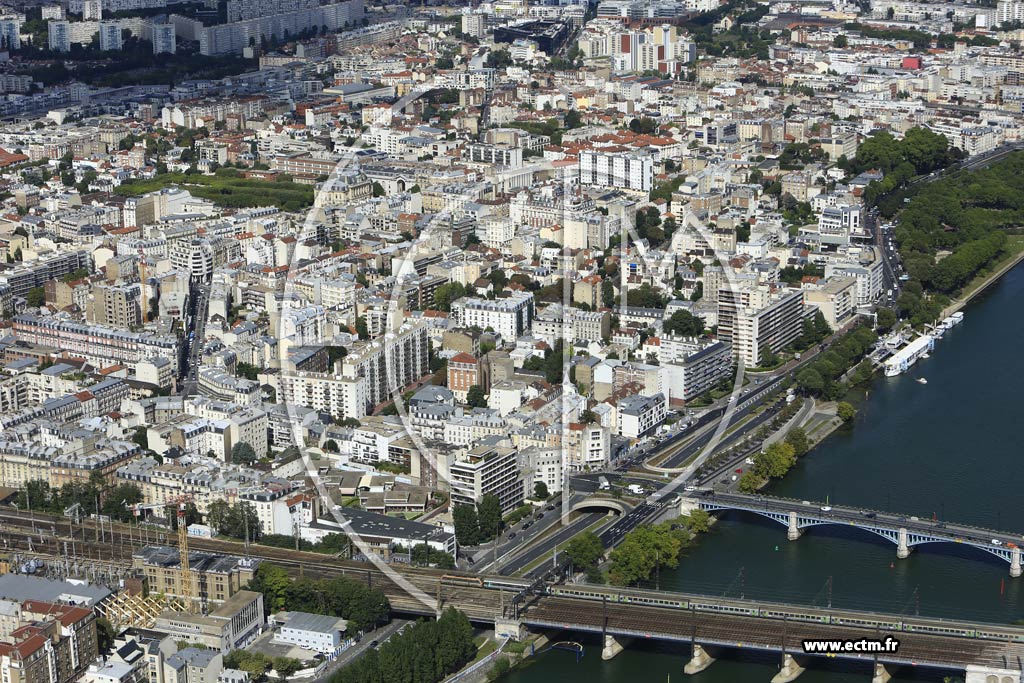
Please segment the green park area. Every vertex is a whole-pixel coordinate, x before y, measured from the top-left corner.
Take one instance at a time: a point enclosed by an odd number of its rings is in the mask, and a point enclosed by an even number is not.
[[[135,196],[173,186],[188,190],[192,195],[210,200],[220,206],[235,208],[275,206],[285,211],[301,211],[312,205],[314,197],[314,186],[295,183],[290,177],[283,175],[274,180],[244,178],[237,169],[219,169],[214,175],[179,173],[169,173],[159,174],[152,179],[126,183],[117,188],[118,195]]]

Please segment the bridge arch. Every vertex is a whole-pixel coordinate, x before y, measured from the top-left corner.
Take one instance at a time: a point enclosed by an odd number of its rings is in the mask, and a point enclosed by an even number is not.
[[[632,506],[620,500],[612,498],[588,497],[573,504],[570,509],[571,512],[604,510],[603,511],[611,510],[621,515],[632,511]]]
[[[898,544],[897,532],[893,530],[880,529],[847,524],[837,520],[824,519],[801,515],[798,512],[796,528],[801,531],[816,526],[837,526],[856,529],[877,535],[894,544]],[[789,514],[744,507],[732,507],[716,505],[701,505],[701,507],[709,512],[723,512],[728,511],[752,514],[772,520],[787,528],[791,527]]]
[[[944,536],[926,532],[872,524],[867,520],[861,523],[852,523],[848,520],[821,517],[808,510],[798,510],[786,511],[779,509],[763,508],[752,506],[723,504],[710,501],[700,501],[699,507],[709,512],[733,511],[753,514],[776,522],[790,530],[790,540],[797,538],[802,531],[812,527],[829,525],[849,528],[871,533],[888,541],[898,547],[898,557],[902,558],[907,556],[911,548],[922,545],[939,543],[970,548],[981,553],[993,556],[1011,565],[1011,576],[1017,577],[1021,574],[1021,551],[1013,546],[990,544]]]

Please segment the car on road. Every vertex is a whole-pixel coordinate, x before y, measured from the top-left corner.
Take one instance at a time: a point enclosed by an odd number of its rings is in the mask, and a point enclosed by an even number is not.
[[[998,539],[992,539],[991,541],[992,545],[997,546],[1001,546],[1003,542]]]
[[[824,512],[828,512],[832,511],[832,507],[827,505],[823,506],[821,506],[820,510]]]
[[[514,539],[516,537],[516,533],[514,532],[513,532],[508,535],[509,540],[510,539]]]

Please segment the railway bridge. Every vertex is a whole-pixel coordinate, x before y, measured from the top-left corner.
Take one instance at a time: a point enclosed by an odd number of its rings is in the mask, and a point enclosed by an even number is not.
[[[897,557],[901,559],[908,557],[914,547],[929,543],[953,543],[971,547],[1009,563],[1011,577],[1019,577],[1022,573],[1020,544],[1024,543],[1023,535],[931,519],[874,510],[835,505],[819,502],[734,493],[723,493],[706,490],[689,492],[680,500],[683,510],[698,509],[709,511],[739,510],[766,517],[787,527],[787,535],[790,540],[797,540],[807,528],[823,525],[838,525],[857,528],[881,536],[897,546]]]
[[[964,672],[967,683],[1022,683],[1021,671],[1024,660],[1024,627],[833,609],[656,591],[558,583],[559,575],[532,579],[456,573],[435,569],[356,562],[334,556],[214,539],[190,539],[191,551],[241,556],[280,565],[296,575],[327,578],[342,575],[380,589],[398,613],[432,616],[445,607],[456,607],[477,623],[494,626],[496,633],[517,637],[530,628],[596,634],[603,636],[603,656],[612,657],[628,645],[628,639],[653,639],[690,645],[692,656],[684,670],[693,674],[713,664],[717,648],[738,648],[779,654],[781,667],[776,683],[794,680],[806,662],[805,657],[836,657],[863,662],[872,672],[875,683],[885,683],[892,667],[921,666]],[[88,549],[88,556],[127,569],[135,549],[145,542],[131,526],[114,523],[107,529],[104,541],[94,540],[69,520],[0,510],[1,535],[8,552],[41,558],[59,567],[67,551],[69,537],[77,540],[79,552]],[[899,643],[897,648],[880,652],[846,651],[825,654],[804,652],[803,641],[852,642],[865,639]],[[159,540],[173,547],[177,538],[170,534]],[[418,596],[409,592],[410,585],[418,589]]]

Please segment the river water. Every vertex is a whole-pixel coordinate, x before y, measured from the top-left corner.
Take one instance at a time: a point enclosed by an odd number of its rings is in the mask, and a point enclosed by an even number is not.
[[[787,477],[765,491],[773,495],[883,509],[1024,533],[1024,509],[1019,504],[1024,487],[1024,449],[1021,445],[1021,402],[1017,384],[1024,375],[1024,265],[1017,267],[965,309],[965,321],[938,340],[932,358],[921,360],[910,373],[896,378],[880,378],[858,402],[859,414],[852,425],[835,433],[800,462]],[[1007,623],[1024,617],[1024,578],[1010,579],[1006,563],[982,551],[946,544],[918,546],[907,560],[896,560],[894,545],[870,533],[844,527],[814,527],[795,543],[786,540],[785,527],[754,515],[728,512],[674,570],[662,572],[656,583],[664,589],[810,604]],[[569,651],[550,651],[505,679],[509,683],[536,683],[565,680],[593,683],[638,683],[689,679],[696,683],[767,682],[777,670],[777,657],[730,652],[699,676],[687,677],[681,671],[689,650],[654,644],[635,645],[610,662],[601,662],[597,640],[590,639],[580,663]],[[869,682],[868,669],[827,660],[815,664],[800,680],[809,683]],[[939,681],[950,672],[897,670],[894,681]],[[914,381],[925,376],[927,385]]]

